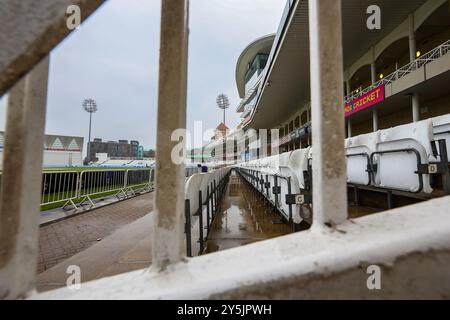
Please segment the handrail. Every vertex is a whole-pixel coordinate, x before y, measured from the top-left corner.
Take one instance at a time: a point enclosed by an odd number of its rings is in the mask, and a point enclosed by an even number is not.
[[[425,65],[429,63],[438,59],[450,51],[450,40],[448,40],[439,46],[397,70],[366,88],[362,90],[357,89],[353,91],[345,97],[345,102],[347,103],[367,93],[381,85],[385,85],[390,84],[395,81],[400,79],[413,72]]]

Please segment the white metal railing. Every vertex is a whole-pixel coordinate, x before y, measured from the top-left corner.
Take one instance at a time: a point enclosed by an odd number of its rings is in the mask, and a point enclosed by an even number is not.
[[[434,49],[423,55],[406,65],[398,69],[392,73],[380,80],[366,88],[362,90],[358,89],[353,91],[345,97],[345,102],[348,102],[363,95],[380,86],[381,85],[387,85],[406,76],[407,75],[417,70],[423,66],[429,63],[438,59],[450,51],[450,40],[449,40]]]
[[[258,88],[261,82],[264,72],[261,72],[257,77],[254,84],[246,91],[246,95],[245,96],[240,102],[237,108],[237,110],[240,110],[244,105],[248,103],[249,100],[253,95]]]
[[[65,207],[71,204],[76,210],[80,204],[87,202],[94,206],[93,198],[105,195],[115,195],[118,199],[122,199],[134,196],[137,193],[151,191],[153,188],[154,177],[152,168],[144,169],[129,169],[125,170],[117,169],[72,171],[48,171],[43,173],[41,196],[41,207]]]

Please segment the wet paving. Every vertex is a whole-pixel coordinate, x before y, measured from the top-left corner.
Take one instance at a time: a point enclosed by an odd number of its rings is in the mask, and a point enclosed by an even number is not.
[[[242,178],[236,172],[232,172],[228,186],[220,210],[215,216],[206,245],[205,253],[215,252],[256,242],[292,233],[292,227],[285,223],[280,221],[280,215],[273,209],[268,206],[260,195]]]
[[[354,219],[373,214],[384,210],[380,209],[366,206],[361,206],[349,205],[348,210],[348,218],[350,219]]]

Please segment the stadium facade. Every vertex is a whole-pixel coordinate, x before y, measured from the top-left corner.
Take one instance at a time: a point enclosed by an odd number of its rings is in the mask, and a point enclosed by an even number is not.
[[[45,135],[44,146],[44,153],[43,166],[44,168],[59,167],[74,167],[83,166],[82,157],[84,138],[82,137],[71,136],[55,135]],[[0,157],[3,158],[4,132],[0,132]]]
[[[143,157],[144,150],[139,148],[139,142],[134,140],[128,141],[129,140],[109,141],[103,141],[99,138],[95,138],[94,141],[88,142],[87,163],[96,162],[103,158],[119,158],[133,160]]]
[[[383,1],[379,4],[381,15],[381,30],[368,30],[366,9],[370,6],[368,1],[351,1],[342,2],[343,25],[344,75],[343,73],[347,138],[436,117],[450,113],[450,91],[448,85],[450,78],[450,5],[448,0]],[[236,85],[241,100],[236,110],[241,116],[241,121],[237,129],[220,142],[215,141],[205,146],[206,152],[214,154],[216,162],[237,160],[243,161],[272,155],[272,147],[277,147],[279,153],[300,149],[311,145],[311,107],[310,88],[308,2],[289,0],[277,33],[257,39],[245,48],[237,61],[236,70]],[[273,145],[271,137],[272,130],[277,130],[279,143]],[[268,130],[264,142],[254,130]],[[223,146],[228,140],[236,140],[236,147]]]

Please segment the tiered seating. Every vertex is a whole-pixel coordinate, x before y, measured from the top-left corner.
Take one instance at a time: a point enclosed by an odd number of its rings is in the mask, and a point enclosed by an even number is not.
[[[268,200],[282,215],[286,221],[293,222],[297,224],[301,223],[304,217],[310,217],[310,190],[310,167],[308,164],[311,154],[311,148],[307,148],[265,158],[244,163],[238,166],[244,178]],[[295,196],[302,196],[302,200],[298,200]]]
[[[119,167],[127,165],[129,162],[130,164],[130,160],[122,160],[114,159],[110,159],[106,161],[100,166],[113,167]]]
[[[450,155],[447,151],[446,159],[441,159],[450,143],[450,114],[436,118],[425,120],[346,139],[345,144],[347,164],[347,182],[355,187],[367,186],[384,191],[399,191],[407,193],[422,193],[429,194],[433,192],[431,175],[435,174],[447,177],[441,181],[450,181],[448,170]],[[267,198],[278,210],[286,220],[300,223],[302,219],[311,215],[311,170],[312,148],[306,148],[240,164],[237,167],[242,176],[257,190]],[[445,140],[446,144],[438,145],[437,140]],[[449,193],[450,186],[444,186],[444,190]]]
[[[440,154],[446,151],[440,149],[436,141],[442,139],[446,140],[446,146],[450,146],[450,114],[432,119],[425,120],[346,139],[347,171],[348,183],[355,185],[368,185],[389,190],[396,190],[414,193],[432,193],[430,174],[441,174],[442,167],[448,164],[448,152],[447,159],[440,162]]]
[[[434,139],[437,140],[444,139],[446,142],[447,150],[448,162],[450,162],[450,129],[450,114],[438,117],[432,119],[433,129]]]
[[[189,201],[189,208],[186,214],[189,214],[190,220],[190,226],[186,226],[186,228],[190,228],[190,242],[192,249],[192,254],[197,255],[200,251],[200,241],[196,241],[201,238],[200,231],[200,218],[202,218],[201,223],[204,229],[208,223],[206,211],[207,213],[206,205],[212,207],[210,203],[215,203],[212,197],[212,192],[218,192],[219,185],[223,185],[223,181],[229,173],[231,169],[230,167],[218,169],[207,173],[195,173],[188,178],[185,185],[185,199]],[[210,219],[212,216],[212,212],[210,212]],[[201,200],[200,195],[199,191],[201,191]],[[202,236],[206,236],[206,232]],[[208,191],[208,186],[209,188],[209,194]]]

